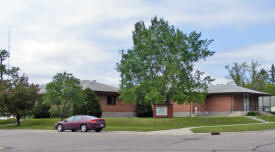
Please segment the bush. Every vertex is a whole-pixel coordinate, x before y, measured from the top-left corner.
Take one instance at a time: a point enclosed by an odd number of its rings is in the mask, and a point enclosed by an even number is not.
[[[49,106],[45,104],[44,105],[42,101],[40,98],[34,107],[33,110],[33,117],[36,118],[50,118],[50,111],[49,113],[50,106]]]
[[[84,98],[85,98],[84,102],[80,103],[75,103],[73,112],[75,115],[90,115],[98,117],[101,117],[102,113],[101,107],[98,100],[98,97],[97,97],[95,92],[88,88],[84,90]]]
[[[140,117],[152,117],[153,116],[153,112],[152,107],[150,104],[137,104],[137,111],[136,109],[137,113],[137,116]]]
[[[247,116],[255,116],[259,113],[251,111],[247,113]]]

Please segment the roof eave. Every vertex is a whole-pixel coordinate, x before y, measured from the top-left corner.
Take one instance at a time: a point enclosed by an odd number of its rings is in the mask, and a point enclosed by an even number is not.
[[[272,96],[270,94],[266,93],[259,93],[245,92],[210,92],[212,93],[207,93],[207,95],[220,94],[226,94],[239,93],[246,93],[259,95],[264,96]]]

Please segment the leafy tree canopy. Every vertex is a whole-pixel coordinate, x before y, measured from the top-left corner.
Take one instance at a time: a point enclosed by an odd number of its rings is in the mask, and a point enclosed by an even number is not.
[[[46,92],[44,98],[44,103],[50,105],[50,112],[52,116],[57,116],[61,118],[62,121],[64,117],[65,117],[72,114],[73,112],[73,108],[74,102],[83,102],[83,94],[79,79],[75,78],[71,73],[62,72],[64,73],[57,73],[53,78],[52,82],[48,83],[46,87]]]
[[[162,18],[155,17],[151,20],[151,24],[146,28],[144,21],[136,22],[132,37],[133,41],[133,48],[127,50],[121,50],[123,53],[121,61],[117,65],[117,69],[121,75],[121,85],[120,98],[122,98],[124,102],[145,103],[163,103],[171,101],[177,102],[181,104],[185,102],[203,101],[205,96],[194,91],[197,89],[205,90],[210,82],[213,81],[209,76],[203,77],[204,73],[194,69],[194,65],[200,60],[211,56],[215,53],[207,48],[212,41],[213,40],[201,39],[201,33],[193,32],[186,34],[170,25]]]
[[[100,105],[99,102],[98,98],[95,92],[88,88],[84,90],[83,89],[84,95],[84,100],[86,100],[82,103],[75,104],[74,109],[74,113],[76,114],[93,115],[91,116],[101,117],[102,113],[102,110]]]
[[[234,81],[236,85],[248,88],[255,90],[261,90],[266,85],[268,78],[268,74],[267,70],[263,69],[264,68],[260,69],[260,65],[258,62],[252,61],[250,65],[246,62],[240,63],[242,64],[237,63],[233,63],[233,66],[226,65],[225,68],[228,70],[229,76],[228,78],[233,80]]]
[[[271,69],[269,71],[269,79],[272,84],[275,84],[275,67],[273,63],[271,66]]]
[[[25,75],[21,76],[13,74],[13,75],[12,79],[10,79],[1,83],[1,87],[0,92],[1,90],[0,97],[0,102],[2,103],[5,108],[6,112],[7,112],[15,116],[16,116],[18,127],[20,124],[20,120],[21,116],[24,116],[31,113],[34,105],[36,101],[39,97],[38,93],[39,89],[38,85],[31,84],[28,82],[28,78]]]
[[[4,64],[4,62],[9,56],[9,52],[5,50],[0,50],[0,80],[2,84],[4,78],[3,78],[5,74],[8,74],[7,66]]]

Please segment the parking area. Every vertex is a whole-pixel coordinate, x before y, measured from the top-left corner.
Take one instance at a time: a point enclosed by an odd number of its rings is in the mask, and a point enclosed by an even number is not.
[[[171,135],[152,134],[148,134],[140,132],[121,132],[105,131],[98,133],[91,131],[86,133],[80,132],[65,132],[59,133],[55,131],[45,130],[0,130],[0,152],[20,152],[24,151],[29,152],[59,152],[64,151],[68,152],[72,151],[77,152],[93,151],[102,152],[114,151],[119,152],[123,151],[140,152],[150,151],[154,152],[161,151],[193,151],[195,152],[200,151],[205,152],[212,151],[210,152],[238,151],[242,152],[247,151],[261,151],[270,152],[275,150],[275,131],[250,132],[242,133],[225,133],[218,136],[212,136],[208,134]]]

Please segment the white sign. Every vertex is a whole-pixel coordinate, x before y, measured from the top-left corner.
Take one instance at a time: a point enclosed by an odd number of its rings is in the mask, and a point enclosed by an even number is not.
[[[156,116],[167,116],[168,115],[167,110],[168,112],[168,108],[166,107],[156,107]]]

